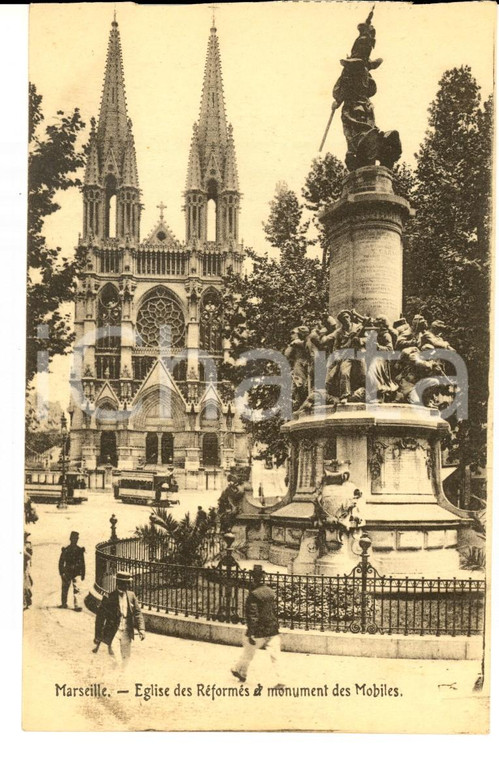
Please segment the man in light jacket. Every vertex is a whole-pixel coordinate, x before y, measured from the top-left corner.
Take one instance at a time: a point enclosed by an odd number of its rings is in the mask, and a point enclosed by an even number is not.
[[[107,596],[103,598],[96,615],[95,634],[95,644],[99,645],[101,641],[108,645],[110,654],[114,655],[124,668],[127,664],[131,653],[131,643],[134,638],[134,627],[138,630],[139,637],[141,641],[145,639],[145,628],[144,619],[136,595],[130,588],[132,577],[128,572],[117,572],[116,577],[117,588]]]

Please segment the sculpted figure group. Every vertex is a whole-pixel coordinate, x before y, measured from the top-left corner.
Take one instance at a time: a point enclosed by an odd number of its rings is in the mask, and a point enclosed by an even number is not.
[[[293,392],[293,410],[309,410],[314,403],[334,405],[347,402],[392,403],[418,403],[429,407],[443,409],[451,403],[456,390],[446,376],[445,363],[435,354],[438,349],[453,350],[445,336],[446,325],[438,319],[429,325],[423,316],[416,314],[410,325],[404,317],[391,324],[383,314],[373,318],[361,315],[352,309],[341,311],[335,319],[328,315],[323,321],[310,328],[302,324],[291,332],[291,340],[284,353],[292,368]],[[376,335],[376,352],[400,352],[397,361],[387,355],[387,359],[377,356],[366,366],[365,353],[366,343],[370,332]],[[318,359],[319,352],[328,359],[322,378],[318,376],[323,366]],[[423,391],[415,386],[426,378]]]

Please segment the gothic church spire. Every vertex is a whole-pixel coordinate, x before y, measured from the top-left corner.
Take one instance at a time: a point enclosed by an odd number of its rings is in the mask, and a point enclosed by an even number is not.
[[[109,151],[113,151],[117,160],[122,160],[125,146],[129,136],[129,129],[126,99],[121,44],[118,24],[114,19],[112,23],[108,46],[104,83],[102,93],[97,132],[97,138],[103,154],[107,156]]]
[[[206,60],[203,85],[198,130],[202,164],[205,169],[214,150],[220,155],[215,156],[219,159],[226,146],[227,140],[227,127],[223,89],[223,85],[219,44],[214,25],[210,32]]]
[[[216,242],[226,247],[237,242],[239,205],[240,198],[235,149],[231,125],[227,122],[224,97],[221,58],[217,30],[213,22],[208,42],[198,123],[194,126],[189,155],[186,188],[186,242],[203,243],[207,242],[207,224],[208,202],[214,200],[216,208]]]
[[[84,236],[105,239],[125,239],[129,237],[138,242],[140,218],[140,194],[135,147],[131,121],[128,117],[121,45],[118,23],[114,17],[110,31],[100,109],[97,127],[92,123],[84,185],[85,210],[84,215]],[[110,212],[116,205],[116,211]]]

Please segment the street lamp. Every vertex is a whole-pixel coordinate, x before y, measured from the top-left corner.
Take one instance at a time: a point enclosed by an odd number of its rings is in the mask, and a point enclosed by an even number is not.
[[[61,498],[57,505],[57,509],[68,509],[67,494],[66,469],[66,449],[68,432],[67,427],[66,418],[63,412],[61,416],[62,453],[62,464],[61,487]]]

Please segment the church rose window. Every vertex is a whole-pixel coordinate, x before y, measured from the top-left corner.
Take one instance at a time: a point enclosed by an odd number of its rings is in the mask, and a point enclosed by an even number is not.
[[[160,338],[163,346],[181,347],[184,345],[185,322],[182,310],[178,303],[163,289],[156,289],[146,300],[139,311],[137,320],[138,344],[149,347],[160,347]]]

